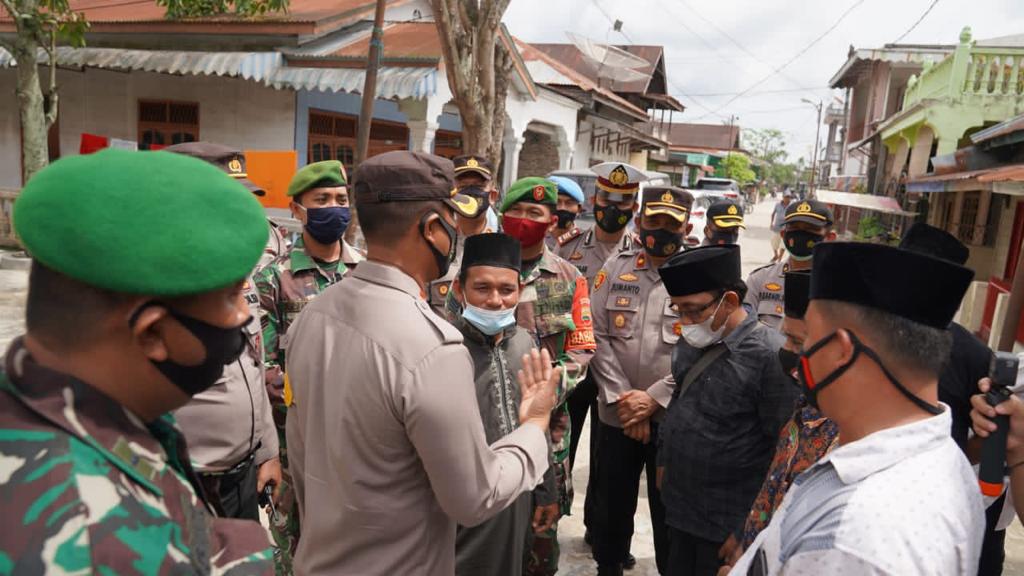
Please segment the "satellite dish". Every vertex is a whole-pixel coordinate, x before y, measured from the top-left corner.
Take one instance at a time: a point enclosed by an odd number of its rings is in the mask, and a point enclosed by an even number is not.
[[[641,58],[616,47],[598,43],[587,37],[567,32],[569,39],[584,56],[585,60],[597,71],[598,77],[611,79],[616,81],[627,82],[637,81],[646,79],[648,75],[634,69],[649,66],[649,62]]]

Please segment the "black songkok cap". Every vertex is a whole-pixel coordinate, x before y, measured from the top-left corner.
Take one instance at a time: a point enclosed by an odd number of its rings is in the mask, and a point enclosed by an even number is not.
[[[674,256],[658,269],[660,275],[670,296],[684,296],[698,293],[715,291],[736,285],[741,279],[741,269],[740,248],[737,244],[700,247],[683,252]]]
[[[951,234],[943,230],[924,223],[915,223],[905,233],[900,243],[900,248],[941,258],[962,265],[967,261],[970,252],[968,247]]]
[[[877,309],[936,329],[946,329],[959,308],[962,299],[974,276],[974,271],[951,262],[916,252],[879,244],[838,242],[826,242],[815,245],[810,290],[810,300],[834,300]]]
[[[808,271],[794,271],[790,272],[786,272],[784,277],[785,287],[784,294],[785,316],[796,319],[803,319],[809,302],[809,292],[811,273]]]
[[[521,270],[521,243],[517,239],[502,233],[486,233],[467,237],[464,244],[461,266],[464,271],[474,266],[489,266],[512,269],[518,272]]]

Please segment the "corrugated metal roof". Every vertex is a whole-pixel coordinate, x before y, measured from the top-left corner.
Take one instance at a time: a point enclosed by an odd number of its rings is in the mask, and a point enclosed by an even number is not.
[[[296,90],[361,93],[365,79],[365,70],[349,68],[303,68],[283,67],[275,71],[268,84],[276,88],[288,88]],[[436,94],[438,73],[435,68],[419,67],[383,67],[378,72],[376,97],[384,99],[397,98],[409,98],[420,99]]]
[[[814,195],[820,201],[830,205],[845,206],[901,216],[914,216],[918,213],[904,211],[897,201],[892,197],[862,194],[822,189],[816,189]]]
[[[81,68],[86,67],[126,71],[133,70],[182,75],[211,75],[242,78],[280,89],[306,90],[361,93],[365,77],[364,69],[341,68],[285,67],[282,55],[276,52],[204,52],[131,50],[100,48],[82,48],[58,47],[57,61],[60,66]],[[437,69],[432,67],[382,67],[378,74],[377,94],[379,98],[423,98],[435,94],[437,89]],[[0,48],[0,69],[16,64],[9,53]],[[47,54],[40,49],[39,56],[41,62],[47,62]]]
[[[59,66],[80,68],[88,67],[112,70],[134,70],[172,74],[229,76],[264,82],[282,63],[282,55],[275,52],[207,52],[131,50],[93,47],[75,48],[62,46],[57,48],[57,62]],[[0,48],[0,68],[16,65],[11,54]],[[38,56],[40,62],[48,62],[48,54],[40,48]]]
[[[618,81],[613,82],[610,87],[613,91],[618,92],[644,94],[657,65],[663,53],[663,47],[650,45],[618,45],[614,46],[646,61],[647,65],[635,70],[644,76],[644,79],[626,82]],[[535,43],[531,45],[555,59],[586,76],[592,81],[598,83],[597,71],[580,50],[573,44]]]
[[[955,45],[888,45],[884,48],[876,49],[857,49],[851,52],[847,60],[843,65],[829,81],[829,86],[833,88],[846,88],[855,85],[860,75],[869,67],[871,63],[877,61],[910,65],[921,67],[927,62],[938,63],[954,51]]]

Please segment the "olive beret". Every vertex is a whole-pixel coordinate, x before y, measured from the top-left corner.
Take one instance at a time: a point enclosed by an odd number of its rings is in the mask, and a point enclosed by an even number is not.
[[[518,202],[525,202],[557,206],[557,187],[555,183],[545,178],[535,177],[526,177],[518,180],[512,184],[506,194],[500,210],[503,214],[509,207]]]
[[[320,187],[338,187],[347,185],[347,179],[344,167],[340,161],[334,160],[328,160],[309,164],[298,170],[291,180],[287,192],[288,196],[293,197],[310,189]]]
[[[270,231],[263,208],[243,185],[206,161],[175,153],[106,149],[94,154],[64,157],[33,176],[15,202],[13,218],[16,231],[29,254],[46,267],[89,285],[116,292],[170,297],[202,293],[225,287],[248,276],[262,255]]]

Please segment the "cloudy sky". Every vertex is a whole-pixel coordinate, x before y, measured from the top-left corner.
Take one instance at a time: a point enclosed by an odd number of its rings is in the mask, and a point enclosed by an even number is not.
[[[792,161],[801,156],[810,157],[815,135],[816,110],[800,99],[832,101],[843,93],[827,89],[828,81],[844,62],[850,45],[860,48],[880,47],[901,38],[935,1],[931,0],[512,0],[504,20],[513,34],[529,42],[568,42],[566,31],[584,35],[603,43],[664,45],[670,90],[688,109],[673,120],[706,123],[727,123],[730,115],[737,115],[740,127],[777,128],[785,132]],[[1024,33],[1024,0],[938,0],[921,22],[900,43],[956,43],[962,26],[971,26],[975,40]],[[613,32],[610,21],[618,18],[624,24],[621,32]],[[734,98],[756,84],[745,96]]]

